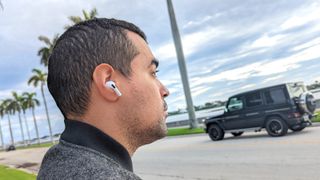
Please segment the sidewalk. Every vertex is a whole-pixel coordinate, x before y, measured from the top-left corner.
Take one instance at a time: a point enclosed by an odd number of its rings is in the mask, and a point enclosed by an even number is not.
[[[1,152],[0,155],[0,164],[2,164],[10,167],[15,168],[31,173],[37,174],[39,169],[44,155],[49,148],[50,147],[47,147],[43,148],[37,148],[18,150],[6,152]]]
[[[320,122],[313,122],[311,127],[315,126],[314,127],[320,126]]]

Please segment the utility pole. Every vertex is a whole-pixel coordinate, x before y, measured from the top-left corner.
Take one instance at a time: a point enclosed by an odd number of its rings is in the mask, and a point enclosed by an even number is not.
[[[191,94],[190,89],[188,78],[187,69],[184,57],[183,49],[182,47],[181,40],[177,24],[173,7],[172,2],[171,0],[167,0],[167,3],[170,20],[171,24],[171,28],[173,36],[179,66],[181,78],[182,80],[184,92],[187,104],[187,108],[189,116],[190,123],[190,127],[192,128],[196,128],[198,127],[198,123],[196,118]]]

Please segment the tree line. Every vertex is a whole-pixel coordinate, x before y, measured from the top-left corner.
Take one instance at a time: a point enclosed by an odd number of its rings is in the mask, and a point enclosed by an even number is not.
[[[314,83],[306,86],[308,90],[320,89],[318,88],[320,88],[320,84],[319,81],[315,81]]]
[[[7,119],[9,125],[10,141],[11,145],[14,145],[15,143],[12,127],[12,116],[17,114],[19,119],[19,123],[23,144],[26,146],[31,143],[29,126],[27,122],[26,113],[29,111],[31,111],[33,118],[33,124],[35,128],[36,133],[37,143],[40,144],[39,129],[35,113],[35,108],[40,106],[40,102],[37,98],[37,94],[34,92],[24,92],[20,94],[13,90],[11,97],[4,99],[0,100],[0,119],[8,118]],[[49,134],[51,142],[54,143],[50,118],[45,95],[44,91],[47,81],[47,72],[43,71],[39,69],[32,69],[32,75],[28,80],[27,84],[36,87],[34,88],[40,87],[41,94],[43,103],[45,110],[47,121],[49,129]],[[40,64],[42,65],[47,69],[49,58],[56,43],[59,38],[59,34],[56,34],[51,41],[48,37],[42,35],[38,37],[39,41],[43,42],[45,45],[38,50],[37,54],[40,58]],[[82,10],[83,18],[79,16],[72,16],[68,17],[72,24],[64,27],[65,30],[74,25],[83,21],[94,19],[98,14],[98,13],[95,7],[89,12]],[[2,147],[5,148],[2,129],[0,120],[0,132]],[[21,115],[23,118],[28,137],[26,139]]]

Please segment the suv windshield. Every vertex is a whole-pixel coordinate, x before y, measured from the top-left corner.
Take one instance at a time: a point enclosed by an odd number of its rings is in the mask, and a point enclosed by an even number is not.
[[[293,84],[286,84],[288,85],[288,89],[291,97],[299,97],[302,93],[306,91],[306,89],[304,85],[300,83],[295,83]]]

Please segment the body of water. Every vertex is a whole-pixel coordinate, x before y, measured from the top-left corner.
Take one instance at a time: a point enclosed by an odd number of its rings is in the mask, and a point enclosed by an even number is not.
[[[215,108],[203,110],[197,111],[195,112],[196,116],[196,118],[204,118],[210,116],[215,116],[223,114],[224,110],[224,107],[218,107],[220,108]],[[166,121],[167,123],[179,121],[187,120],[189,119],[188,114],[189,113],[182,113],[184,114],[173,115],[168,117]]]

